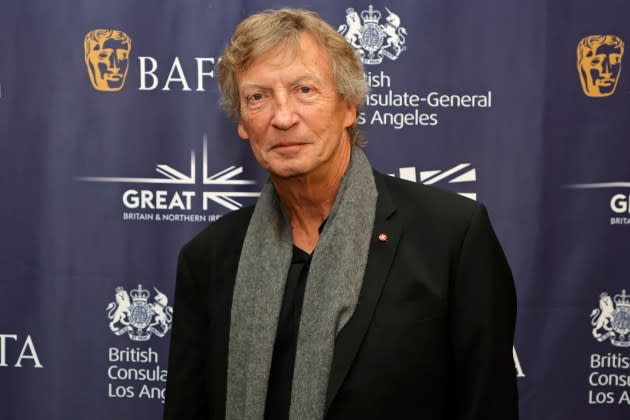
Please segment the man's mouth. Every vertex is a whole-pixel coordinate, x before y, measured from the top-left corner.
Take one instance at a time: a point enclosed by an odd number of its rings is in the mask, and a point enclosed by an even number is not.
[[[296,141],[282,141],[277,143],[271,148],[274,149],[288,149],[304,145],[307,143]]]

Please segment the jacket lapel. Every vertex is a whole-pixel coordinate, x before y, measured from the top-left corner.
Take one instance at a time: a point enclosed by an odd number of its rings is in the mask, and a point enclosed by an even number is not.
[[[369,326],[393,261],[402,230],[400,220],[396,215],[396,209],[390,197],[381,175],[375,172],[375,179],[378,195],[374,226],[365,274],[358,304],[352,317],[336,337],[332,365],[328,385],[325,411],[327,411],[341,386],[354,360]],[[380,234],[385,234],[386,238],[378,238]]]

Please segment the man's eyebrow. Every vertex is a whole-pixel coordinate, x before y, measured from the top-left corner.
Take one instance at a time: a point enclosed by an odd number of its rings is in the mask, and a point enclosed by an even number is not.
[[[311,73],[305,74],[298,77],[289,82],[288,85],[291,86],[305,82],[318,82],[322,79],[316,74]],[[240,86],[240,90],[245,90],[254,88],[255,89],[270,90],[271,88],[267,85],[259,83],[244,81]]]
[[[249,82],[245,82],[241,85],[239,90],[258,89],[267,90],[271,89],[269,87],[258,83]]]
[[[314,81],[316,82],[320,80],[315,74],[306,74],[308,75],[303,75],[295,79],[289,84],[294,85],[295,85],[300,83]]]

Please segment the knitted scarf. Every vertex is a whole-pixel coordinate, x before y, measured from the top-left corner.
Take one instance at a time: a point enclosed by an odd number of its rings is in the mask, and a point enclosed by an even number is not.
[[[300,320],[289,413],[290,420],[318,420],[323,418],[326,395],[336,336],[351,317],[357,304],[366,266],[376,207],[377,192],[370,163],[361,149],[354,146],[350,163],[319,239],[311,261]],[[231,311],[227,381],[226,420],[263,420],[267,388],[279,316],[287,277],[292,257],[292,242],[291,229],[272,184],[268,182],[264,188],[254,210],[245,238],[238,266]]]

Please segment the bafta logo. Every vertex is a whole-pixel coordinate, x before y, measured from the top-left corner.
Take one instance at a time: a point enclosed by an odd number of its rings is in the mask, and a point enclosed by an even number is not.
[[[131,40],[127,34],[122,31],[107,29],[96,29],[87,33],[84,40],[84,45],[85,61],[92,86],[97,90],[110,92],[122,90],[127,74],[130,50],[131,52]]]
[[[583,38],[579,43],[577,49],[577,65],[582,89],[585,95],[591,97],[606,97],[611,95],[615,92],[620,76],[622,58],[624,53],[624,43],[622,39],[614,35],[592,35]]]

